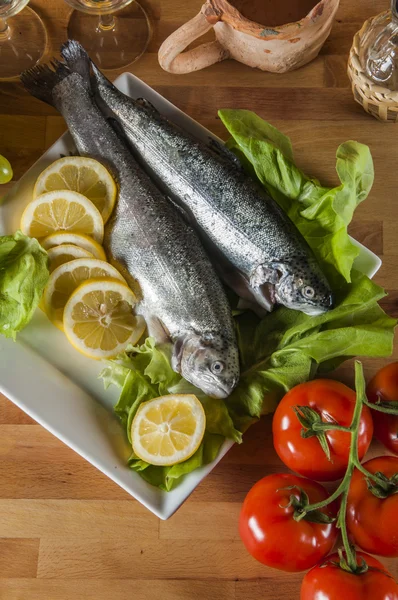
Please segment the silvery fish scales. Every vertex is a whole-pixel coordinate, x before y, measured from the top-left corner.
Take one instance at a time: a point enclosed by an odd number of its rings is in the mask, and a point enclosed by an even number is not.
[[[76,45],[70,44],[68,65],[58,64],[55,72],[47,67],[40,67],[23,75],[22,80],[32,94],[54,105],[63,115],[80,154],[96,158],[108,167],[118,181],[119,191],[117,203],[111,218],[106,226],[105,245],[110,260],[124,275],[137,281],[141,294],[140,310],[153,330],[169,336],[173,343],[173,367],[188,380],[211,396],[226,397],[234,389],[239,377],[239,358],[230,308],[221,284],[196,234],[184,221],[137,163],[94,103],[91,94],[85,53]]]
[[[332,298],[330,287],[307,243],[288,217],[257,183],[244,172],[236,157],[221,144],[213,141],[206,145],[160,115],[154,107],[145,101],[131,99],[120,92],[93,66],[97,89],[97,101],[102,111],[118,121],[137,159],[168,196],[183,209],[187,218],[199,232],[228,284],[250,304],[256,303],[270,311],[275,302],[313,315],[331,308]]]

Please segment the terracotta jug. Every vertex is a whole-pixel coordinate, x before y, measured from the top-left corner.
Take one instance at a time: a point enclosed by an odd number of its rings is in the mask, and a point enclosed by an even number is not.
[[[322,0],[312,8],[308,14],[297,21],[282,25],[272,26],[262,25],[246,18],[227,0],[207,0],[198,14],[168,37],[161,46],[159,52],[159,62],[163,69],[172,73],[182,74],[202,69],[227,58],[232,58],[247,65],[271,72],[282,73],[295,69],[307,63],[316,57],[329,34],[339,5],[339,0]],[[195,40],[213,27],[217,39],[185,52],[185,48]]]

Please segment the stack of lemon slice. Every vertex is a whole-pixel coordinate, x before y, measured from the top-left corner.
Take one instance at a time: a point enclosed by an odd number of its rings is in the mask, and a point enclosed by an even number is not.
[[[115,205],[117,190],[114,180],[105,167],[95,160],[81,157],[65,157],[55,162],[42,172],[35,185],[34,198],[22,214],[21,229],[25,234],[38,239],[49,256],[50,277],[42,298],[41,306],[51,321],[62,331],[77,350],[94,359],[112,358],[123,351],[129,343],[136,344],[144,333],[146,326],[145,321],[133,312],[137,299],[118,270],[109,264],[101,244],[104,236],[104,225],[109,218]],[[201,402],[194,395],[168,395],[141,403],[131,425],[132,446],[136,456],[153,465],[166,466],[184,462],[199,449],[205,432],[206,418]]]
[[[138,342],[145,329],[145,321],[134,314],[136,297],[118,271],[107,262],[105,253],[101,245],[104,234],[104,225],[110,217],[116,201],[117,187],[111,175],[103,165],[94,159],[82,157],[65,157],[56,161],[41,173],[34,188],[34,198],[27,206],[21,218],[21,229],[27,235],[37,238],[48,253],[49,258],[50,278],[44,293],[41,306],[49,318],[57,327],[65,332],[70,342],[81,352],[95,359],[112,358],[124,350],[128,344]]]

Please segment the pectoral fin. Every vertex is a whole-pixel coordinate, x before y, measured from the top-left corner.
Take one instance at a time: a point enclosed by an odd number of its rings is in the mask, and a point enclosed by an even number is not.
[[[149,316],[145,314],[145,311],[143,311],[143,315],[146,321],[149,336],[154,338],[157,344],[162,344],[170,342],[170,336],[167,330],[162,322],[158,317],[151,315]]]
[[[173,370],[178,373],[181,373],[181,362],[184,345],[184,341],[185,339],[184,337],[180,337],[175,341],[172,354],[171,363]]]
[[[254,300],[254,295],[253,298],[253,302],[246,299],[239,299],[237,307],[240,310],[249,310],[255,313],[259,318],[263,318],[270,312]],[[271,306],[270,310],[274,307]]]
[[[280,281],[281,274],[273,263],[272,265],[260,265],[253,274],[250,279],[250,290],[259,305],[264,308],[269,312],[271,312],[276,302],[275,291],[275,285]]]

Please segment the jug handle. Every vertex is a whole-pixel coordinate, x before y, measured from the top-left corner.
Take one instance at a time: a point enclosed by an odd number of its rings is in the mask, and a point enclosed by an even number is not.
[[[204,43],[197,47],[188,51],[184,52],[185,48],[195,40],[210,30],[219,19],[217,17],[212,23],[210,19],[206,18],[205,12],[208,7],[207,2],[197,15],[174,32],[164,41],[159,50],[158,57],[161,67],[168,72],[176,74],[183,74],[202,69],[228,58],[229,52],[216,40],[208,43]]]

